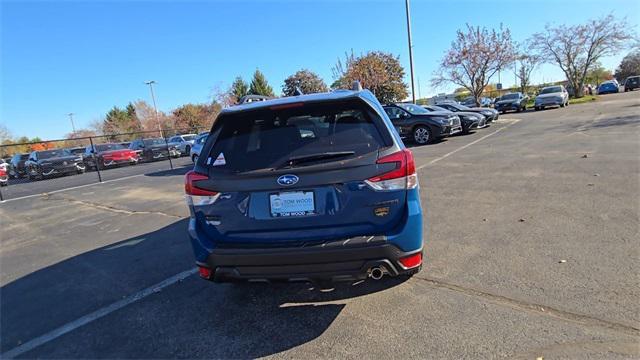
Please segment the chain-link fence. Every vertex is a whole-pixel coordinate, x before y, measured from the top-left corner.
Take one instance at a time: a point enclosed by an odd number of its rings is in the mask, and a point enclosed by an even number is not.
[[[187,170],[193,165],[194,149],[198,137],[207,133],[209,129],[166,129],[153,131],[113,134],[79,138],[26,143],[0,145],[0,186],[0,200],[9,199],[61,190],[67,188],[139,175],[150,174],[171,170]]]

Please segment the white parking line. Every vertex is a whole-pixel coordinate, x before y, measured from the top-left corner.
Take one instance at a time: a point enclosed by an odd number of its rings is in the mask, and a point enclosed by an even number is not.
[[[76,186],[47,192],[14,198],[6,199],[0,203],[4,203],[36,197],[72,190],[93,186],[108,183],[129,179],[142,176],[146,174],[136,174],[138,175],[133,175],[115,179],[107,180],[100,182],[93,183]]]
[[[501,131],[506,129],[516,123],[520,121],[520,119],[513,119],[511,123],[493,132],[488,134],[465,145],[441,156],[432,160],[431,161],[416,168],[416,170],[420,170],[441,160],[446,158],[479,142]]]
[[[187,270],[175,275],[125,298],[77,319],[47,333],[31,340],[0,355],[0,359],[14,358],[21,355],[76,329],[103,317],[126,306],[145,298],[159,291],[164,288],[183,280],[198,272],[197,268]]]

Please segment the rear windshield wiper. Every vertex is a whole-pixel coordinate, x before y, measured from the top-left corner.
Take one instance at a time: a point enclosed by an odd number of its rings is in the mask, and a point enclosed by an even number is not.
[[[328,152],[297,156],[289,158],[285,163],[277,168],[290,167],[304,163],[316,161],[321,160],[331,159],[349,156],[356,154],[354,151],[340,151],[338,152]]]

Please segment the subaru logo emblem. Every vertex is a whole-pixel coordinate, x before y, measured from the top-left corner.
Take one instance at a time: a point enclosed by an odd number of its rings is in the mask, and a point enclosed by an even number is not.
[[[288,174],[287,175],[283,175],[278,178],[277,181],[278,184],[284,186],[290,186],[296,184],[299,180],[299,179],[296,175]]]
[[[63,165],[67,165],[67,162],[65,161],[64,160]]]

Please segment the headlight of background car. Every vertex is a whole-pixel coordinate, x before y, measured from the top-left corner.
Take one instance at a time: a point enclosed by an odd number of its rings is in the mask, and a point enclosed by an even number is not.
[[[442,125],[450,125],[450,123],[449,119],[445,118],[437,118],[436,121],[437,121]]]
[[[492,112],[488,111],[482,111],[481,113],[484,115],[491,116],[492,114]]]

